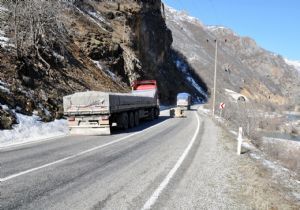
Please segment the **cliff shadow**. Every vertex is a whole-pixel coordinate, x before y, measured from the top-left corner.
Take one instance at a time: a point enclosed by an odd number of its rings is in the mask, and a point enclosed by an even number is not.
[[[203,103],[207,102],[207,101],[210,96],[207,85],[203,79],[197,73],[193,66],[189,63],[188,58],[179,51],[172,48],[171,51],[172,59],[176,67],[176,68],[183,78],[185,85],[187,85],[192,92],[191,94],[193,97],[193,102],[199,102]]]

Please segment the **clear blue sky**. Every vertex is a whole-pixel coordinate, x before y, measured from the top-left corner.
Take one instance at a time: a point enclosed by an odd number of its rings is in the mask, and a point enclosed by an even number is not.
[[[207,25],[222,25],[231,29],[240,35],[252,37],[262,47],[268,50],[281,55],[292,60],[300,60],[300,0],[162,0],[168,5],[178,10],[184,10],[190,15],[198,18],[202,22]]]

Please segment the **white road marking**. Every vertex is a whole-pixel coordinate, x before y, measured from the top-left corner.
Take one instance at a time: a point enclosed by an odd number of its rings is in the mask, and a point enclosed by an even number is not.
[[[36,171],[62,162],[78,157],[96,150],[101,149],[110,145],[115,144],[119,142],[149,130],[154,128],[167,122],[167,120],[157,124],[146,129],[132,134],[121,138],[106,144],[95,147],[92,148],[78,153],[64,158],[58,160],[47,164],[20,172],[3,178],[0,178],[0,182],[4,182],[20,176]]]
[[[37,140],[28,142],[23,142],[12,144],[6,146],[2,146],[0,147],[0,151],[3,150],[4,150],[20,147],[29,145],[33,144],[37,144],[53,140],[56,140],[69,136],[68,134],[64,134],[60,135],[53,137],[42,139]]]
[[[151,196],[148,200],[144,205],[142,209],[143,210],[150,209],[156,202],[162,192],[167,186],[169,182],[175,174],[182,164],[184,160],[188,154],[194,143],[198,135],[200,128],[200,120],[198,115],[196,111],[197,123],[197,128],[192,139],[187,147],[174,166],[165,178]]]

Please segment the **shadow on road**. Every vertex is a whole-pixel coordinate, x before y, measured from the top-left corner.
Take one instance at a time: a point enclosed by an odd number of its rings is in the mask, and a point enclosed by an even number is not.
[[[138,126],[134,128],[128,129],[126,130],[120,129],[115,126],[112,127],[111,132],[112,136],[114,134],[131,133],[142,131],[156,125],[157,124],[161,123],[169,119],[171,117],[167,116],[161,116],[157,119],[152,121],[146,120],[141,121],[141,124]]]

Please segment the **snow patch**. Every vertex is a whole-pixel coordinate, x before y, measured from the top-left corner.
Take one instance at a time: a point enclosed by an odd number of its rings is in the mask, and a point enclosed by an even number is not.
[[[8,106],[6,105],[2,105],[0,102],[0,107],[5,111],[6,111],[10,110]]]
[[[231,34],[238,37],[241,36],[235,32],[231,29],[223,26],[215,25],[208,25],[204,27],[206,28],[205,29],[208,31],[213,33],[214,32],[222,32],[227,34]]]
[[[14,45],[8,42],[10,42],[10,39],[5,36],[5,32],[1,30],[0,31],[0,46],[3,47],[14,47]]]
[[[208,109],[204,108],[205,107],[201,105],[198,107],[198,111],[200,111],[204,114],[208,114],[207,115],[211,113],[212,112]]]
[[[106,24],[110,25],[110,23],[109,23],[105,20],[103,16],[102,16],[97,12],[88,11],[87,13],[94,18],[99,21]]]
[[[0,6],[0,11],[4,11],[5,12],[9,10],[1,5]]]
[[[300,72],[300,61],[295,61],[289,60],[285,58],[284,61],[285,59],[286,64],[287,64],[294,67],[294,68]]]
[[[52,138],[68,134],[68,128],[66,120],[56,120],[52,122],[47,123],[41,122],[39,117],[34,115],[35,116],[28,116],[17,113],[16,114],[19,124],[13,126],[13,130],[0,130],[0,147],[4,147],[17,144],[24,143]]]
[[[64,56],[63,56],[58,53],[54,51],[53,50],[53,55],[57,60],[62,61],[64,60]]]
[[[167,13],[167,15],[171,14],[173,16],[172,20],[173,20],[179,24],[180,25],[183,25],[178,23],[178,21],[185,21],[193,23],[197,23],[201,25],[202,27],[203,25],[203,23],[198,19],[194,17],[190,16],[184,11],[179,11],[169,6],[165,6]]]
[[[231,90],[227,89],[225,89],[226,94],[228,94],[230,96],[236,101],[241,97],[245,98],[246,101],[248,101],[248,98],[245,96],[241,94]]]
[[[93,63],[96,64],[97,67],[102,70],[115,81],[117,81],[117,75],[116,75],[112,72],[106,68],[98,61],[92,60]]]
[[[191,84],[199,93],[207,98],[208,97],[207,94],[201,87],[194,79],[191,74],[188,70],[188,69],[187,65],[183,62],[181,60],[177,59],[175,62],[178,70],[179,70],[183,73],[184,73],[185,76],[187,81],[189,81]],[[200,100],[199,102],[201,102]]]
[[[86,17],[97,25],[103,30],[107,32],[108,32],[98,21],[101,19],[98,19],[100,16],[98,18],[96,18],[92,15],[95,15],[94,12],[90,12],[90,11],[86,13],[86,12],[83,11],[79,8],[75,6],[76,10],[82,14],[82,15]]]
[[[228,29],[223,26],[210,25],[209,24],[206,28],[210,30],[214,30],[212,31],[217,30],[221,30]]]
[[[256,153],[250,153],[250,156],[255,159],[258,160],[260,160],[262,164],[266,167],[270,169],[274,172],[279,173],[283,171],[290,171],[290,170],[276,163],[266,159],[267,158],[262,155],[260,155]]]
[[[236,131],[232,130],[230,130],[230,133],[236,136],[238,136],[238,133]]]
[[[6,87],[4,86],[7,86],[7,83],[3,82],[0,80],[0,91],[7,93],[10,93],[10,90]],[[1,46],[1,42],[0,44]]]

